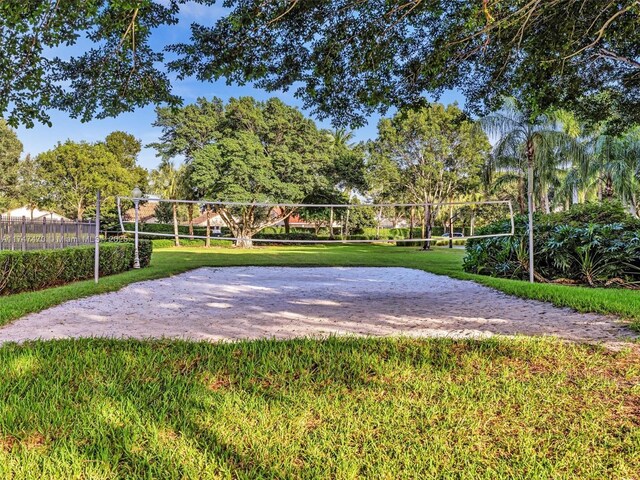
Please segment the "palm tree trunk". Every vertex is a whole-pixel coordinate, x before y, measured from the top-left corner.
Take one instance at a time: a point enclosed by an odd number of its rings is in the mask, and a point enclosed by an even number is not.
[[[432,219],[431,204],[425,206],[425,211],[423,227],[423,238],[430,239],[431,237],[431,229]],[[431,246],[431,241],[426,240],[423,246],[423,250],[430,250]]]
[[[210,221],[211,207],[208,203],[206,206],[206,240],[205,247],[209,248],[211,245],[211,223]]]
[[[332,241],[334,238],[334,228],[333,230],[334,224],[334,211],[333,207],[330,207],[330,211],[329,230],[329,237]]]
[[[188,204],[188,213],[189,231],[190,238],[193,239],[194,233],[193,223],[194,215],[194,204],[189,203],[191,204]]]
[[[410,215],[409,234],[409,239],[413,239],[413,232],[415,220],[415,211],[413,205],[410,209]]]
[[[543,194],[543,202],[545,213],[549,214],[550,213],[551,213],[550,207],[550,203],[549,194],[548,190],[545,190]]]

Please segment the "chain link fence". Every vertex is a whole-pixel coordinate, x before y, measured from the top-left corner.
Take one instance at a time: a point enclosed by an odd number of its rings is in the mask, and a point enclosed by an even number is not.
[[[20,251],[63,248],[74,246],[94,244],[95,238],[95,222],[82,222],[63,220],[55,220],[44,218],[32,220],[26,217],[18,217],[0,216],[0,250],[15,250]]]

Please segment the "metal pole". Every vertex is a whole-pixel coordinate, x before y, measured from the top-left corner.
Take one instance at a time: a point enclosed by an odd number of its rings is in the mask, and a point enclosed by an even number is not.
[[[94,263],[94,280],[96,284],[99,282],[99,245],[100,223],[100,211],[101,197],[99,189],[97,192],[96,213],[95,226],[95,236],[94,240],[95,244]]]
[[[133,269],[140,269],[139,250],[139,229],[138,225],[139,211],[139,199],[134,199],[135,222],[134,235],[134,260]]]
[[[530,161],[528,168],[528,216],[529,238],[529,279],[530,283],[534,283],[534,234],[533,229],[534,225],[533,214],[533,183],[534,179],[532,163]]]

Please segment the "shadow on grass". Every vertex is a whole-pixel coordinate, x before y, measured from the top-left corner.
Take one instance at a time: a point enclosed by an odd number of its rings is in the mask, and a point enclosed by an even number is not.
[[[307,340],[249,342],[213,345],[205,343],[86,340],[7,345],[0,350],[0,439],[14,438],[11,448],[0,448],[0,473],[12,478],[92,476],[131,478],[334,478],[360,474],[368,477],[449,475],[461,477],[488,469],[497,475],[536,473],[549,477],[561,471],[578,478],[621,478],[639,467],[637,442],[640,438],[624,405],[638,396],[624,380],[640,375],[628,353],[607,353],[597,348],[542,341],[363,340],[334,338],[321,342]],[[43,443],[34,449],[26,440],[40,434]]]

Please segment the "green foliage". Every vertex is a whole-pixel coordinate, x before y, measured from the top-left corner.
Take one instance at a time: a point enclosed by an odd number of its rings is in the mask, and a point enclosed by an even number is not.
[[[118,1],[96,0],[66,0],[62,2],[0,2],[0,41],[3,47],[0,62],[0,116],[7,118],[12,125],[23,124],[31,127],[35,121],[50,123],[48,109],[60,109],[83,121],[117,115],[151,103],[177,103],[178,99],[170,93],[170,81],[161,63],[163,59],[162,51],[149,43],[151,33],[159,27],[176,24],[180,1],[159,2],[151,0],[122,0]]]
[[[102,200],[102,213],[106,220],[114,221],[115,213],[115,197],[118,195],[129,196],[134,186],[146,187],[146,169],[135,166],[139,143],[131,136],[122,132],[114,132],[107,137],[107,141],[92,143],[68,141],[57,145],[54,149],[42,153],[34,159],[36,172],[35,176],[39,183],[38,188],[44,204],[69,217],[82,220],[87,212],[93,214],[97,190],[101,190]]]
[[[180,247],[205,247],[205,240],[201,239],[186,239],[182,238],[180,242]],[[174,241],[166,239],[158,239],[155,237],[157,239],[152,240],[153,247],[154,249],[165,248],[170,248],[175,246]],[[219,247],[223,248],[232,246],[232,242],[228,240],[227,241],[214,238],[212,238],[210,242],[212,247]]]
[[[233,0],[226,3],[229,9],[214,26],[194,25],[192,42],[172,48],[181,55],[172,65],[184,75],[195,75],[203,81],[224,77],[233,82],[254,81],[258,87],[273,91],[294,86],[297,96],[320,115],[330,117],[340,124],[361,125],[375,111],[395,107],[425,105],[425,93],[439,95],[445,90],[458,88],[465,93],[468,107],[479,113],[499,108],[504,96],[521,96],[537,114],[551,107],[581,106],[583,115],[599,120],[613,110],[619,118],[617,124],[639,121],[638,2],[603,2],[599,0],[540,1],[530,2],[518,0],[502,2],[433,0],[407,4],[378,0],[355,2],[348,0],[325,0],[294,3],[266,3],[261,0]],[[594,105],[592,93],[607,93]]]
[[[159,202],[156,206],[154,210],[155,215],[157,220],[161,224],[169,224],[173,219],[173,211],[172,204],[167,202]]]
[[[568,281],[595,286],[640,286],[640,221],[627,214],[619,204],[606,203],[602,205],[586,204],[572,207],[569,211],[545,215],[536,215],[534,244],[536,272],[542,279]],[[467,245],[467,255],[464,262],[464,271],[509,278],[525,278],[528,274],[527,222],[525,216],[517,216],[516,221],[516,234],[512,237],[507,237],[470,240]],[[493,234],[508,231],[507,222],[499,222],[479,230],[477,234]]]
[[[0,118],[0,212],[9,207],[10,201],[16,194],[16,183],[18,175],[19,162],[23,147],[15,132],[10,128],[4,120]]]
[[[21,292],[38,290],[90,278],[94,275],[94,246],[79,246],[64,249],[25,251],[27,252],[7,251],[0,251],[0,295],[8,295]],[[131,241],[126,240],[118,243],[101,243],[100,248],[100,276],[110,275],[128,270],[133,267],[134,253],[134,247]],[[152,246],[150,241],[140,241],[139,246],[139,255],[142,268],[148,266],[151,258]]]
[[[230,100],[219,113],[212,142],[194,153],[194,159],[190,165],[190,184],[208,198],[243,202],[270,201],[295,203],[301,202],[318,187],[325,185],[323,175],[331,161],[332,149],[332,138],[318,129],[313,121],[304,117],[301,112],[273,98],[265,102],[259,102],[249,97]],[[269,212],[251,207],[236,208],[220,207],[218,211],[237,237],[250,239],[255,233],[266,227],[282,221],[290,212],[289,208],[273,209]]]
[[[380,197],[402,197],[413,203],[428,204],[422,222],[426,229],[426,238],[430,238],[435,219],[439,213],[439,205],[479,187],[482,167],[489,152],[490,144],[485,134],[455,105],[444,106],[439,103],[419,110],[401,111],[392,118],[380,120],[378,127],[379,135],[375,143],[369,147],[374,175],[373,185],[377,187]]]

